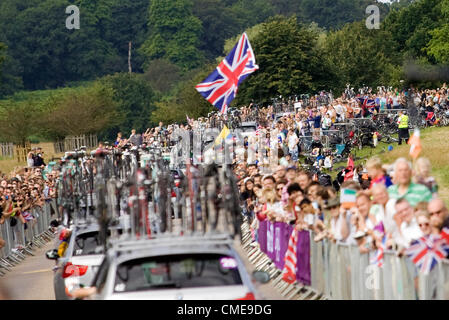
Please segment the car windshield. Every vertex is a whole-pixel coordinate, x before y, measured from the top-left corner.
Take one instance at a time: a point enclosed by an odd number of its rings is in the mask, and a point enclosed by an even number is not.
[[[86,233],[80,234],[76,236],[73,254],[74,256],[87,255],[100,254],[103,252],[100,238],[98,230]]]
[[[243,132],[247,132],[256,131],[256,127],[254,126],[243,126],[241,127]]]
[[[152,290],[174,288],[184,288],[237,285],[242,284],[236,261],[233,257],[216,254],[190,254],[188,255],[180,255],[160,256],[127,261],[121,264],[117,267],[114,292],[125,292],[147,290]]]

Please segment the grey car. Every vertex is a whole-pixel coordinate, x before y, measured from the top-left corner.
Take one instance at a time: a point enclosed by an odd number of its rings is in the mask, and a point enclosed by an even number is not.
[[[169,300],[173,299],[200,300],[252,300],[259,297],[252,283],[252,278],[247,272],[241,259],[233,247],[231,239],[224,235],[206,236],[195,236],[169,237],[149,240],[129,241],[116,242],[108,251],[92,284],[97,291],[89,298],[103,300]]]

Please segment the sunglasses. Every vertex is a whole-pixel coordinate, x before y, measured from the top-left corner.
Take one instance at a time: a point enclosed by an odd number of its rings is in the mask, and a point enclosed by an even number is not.
[[[423,227],[424,226],[428,227],[430,224],[431,223],[422,223],[424,224],[419,224],[419,227]]]

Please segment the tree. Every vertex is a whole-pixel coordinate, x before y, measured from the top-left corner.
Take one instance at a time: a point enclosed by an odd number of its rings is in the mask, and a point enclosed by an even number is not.
[[[150,34],[140,49],[140,53],[145,57],[145,61],[147,65],[151,60],[164,58],[186,70],[199,66],[203,59],[203,54],[198,48],[200,44],[199,37],[202,32],[201,21],[192,14],[192,10],[193,4],[191,0],[173,0],[169,1],[163,0],[153,0],[149,8],[148,26]]]
[[[42,113],[38,106],[30,100],[17,102],[9,100],[1,102],[0,107],[0,140],[7,142],[12,142],[16,144],[24,145],[30,135],[35,133],[39,125]]]
[[[338,30],[346,24],[361,20],[367,17],[366,12],[366,8],[374,2],[371,0],[301,0],[296,11],[300,21],[304,23],[316,22],[321,27],[328,29]],[[382,17],[386,16],[389,6],[376,1],[375,3],[379,8],[380,6],[381,16]],[[284,2],[289,2],[296,3],[292,0],[288,1],[284,0],[273,0],[271,1]]]
[[[178,92],[173,96],[162,100],[156,103],[156,109],[152,114],[151,122],[156,125],[160,120],[165,123],[180,122],[186,122],[186,114],[191,118],[196,118],[206,116],[211,111],[217,109],[212,105],[199,94],[195,88],[196,85],[206,78],[209,73],[217,66],[213,65],[208,65],[201,72],[197,73],[195,77],[185,82],[178,88]]]
[[[316,68],[320,62],[320,53],[315,50],[316,46],[317,34],[310,29],[297,24],[296,17],[286,18],[278,15],[262,25],[262,30],[252,39],[250,39],[256,58],[256,62],[259,66],[259,70],[250,76],[242,84],[237,95],[235,104],[249,103],[253,99],[259,102],[269,103],[270,99],[280,95],[287,97],[292,95],[314,91],[317,87],[314,79],[316,72]]]
[[[113,91],[112,98],[120,115],[120,121],[116,121],[114,126],[109,126],[108,129],[101,134],[109,139],[113,139],[118,131],[125,133],[130,133],[132,128],[142,132],[148,127],[150,119],[151,113],[154,109],[153,103],[155,96],[153,91],[149,83],[143,79],[141,75],[125,73],[119,73],[114,75],[108,76],[101,80],[102,85]]]
[[[441,11],[444,18],[444,23],[441,24],[441,26],[429,32],[432,37],[428,43],[427,49],[427,53],[433,57],[438,63],[449,64],[449,21],[449,4],[449,0],[443,0],[440,4]]]
[[[49,134],[55,137],[64,137],[70,135],[75,135],[97,133],[118,124],[123,119],[123,115],[118,111],[117,104],[114,100],[114,90],[105,86],[100,83],[96,83],[91,86],[72,89],[68,90],[61,95],[48,100],[44,110],[45,114],[43,121]]]
[[[330,33],[327,37],[324,43],[323,52],[327,61],[327,65],[332,67],[336,76],[334,83],[334,90],[341,91],[348,82],[355,87],[360,87],[364,85],[375,87],[379,85],[385,85],[389,84],[391,80],[390,76],[397,73],[394,62],[395,55],[391,48],[395,48],[390,33],[380,30],[368,30],[363,22],[356,22],[347,25],[340,30]]]
[[[199,38],[200,43],[199,48],[205,55],[208,59],[212,59],[222,54],[224,40],[238,33],[241,29],[240,25],[241,23],[236,13],[230,8],[226,7],[222,0],[197,0],[194,2],[193,13],[201,21],[204,32],[202,32]]]
[[[432,56],[427,55],[426,48],[432,36],[429,31],[439,28],[441,16],[441,10],[439,5],[442,0],[422,0],[414,2],[408,6],[401,9],[392,11],[386,18],[382,25],[381,29],[389,33],[394,41],[394,45],[393,49],[401,53],[400,60],[395,62],[401,64],[404,59],[417,59],[424,58],[431,62],[435,62]]]
[[[1,68],[3,63],[5,59],[6,46],[2,43],[0,41],[0,76],[1,74]]]
[[[158,59],[151,61],[143,75],[144,79],[149,82],[152,88],[164,94],[166,94],[173,89],[176,84],[181,80],[181,70],[178,66],[174,64],[169,61],[162,59]]]

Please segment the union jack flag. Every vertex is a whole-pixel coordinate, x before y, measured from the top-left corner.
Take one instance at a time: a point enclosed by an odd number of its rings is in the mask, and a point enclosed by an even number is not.
[[[422,237],[417,240],[413,241],[410,247],[406,249],[406,255],[410,257],[413,262],[419,269],[422,273],[427,274],[432,270],[439,261],[443,259],[448,255],[449,251],[449,245],[447,241],[447,237],[443,234],[441,235],[431,235],[426,237]]]
[[[196,86],[196,90],[207,100],[217,108],[219,109],[221,113],[226,113],[228,106],[235,97],[237,93],[238,86],[248,76],[259,68],[256,64],[255,57],[246,33],[243,33],[237,44],[212,73],[202,82]]]
[[[373,108],[375,105],[375,101],[374,99],[370,99],[362,97],[357,99],[361,102],[361,103],[363,107],[368,108]]]
[[[372,112],[374,110],[372,110],[375,106],[375,101],[374,99],[370,99],[366,98],[362,97],[364,98],[358,98],[362,105],[362,116],[365,116],[368,112]],[[369,111],[370,110],[372,111]]]

